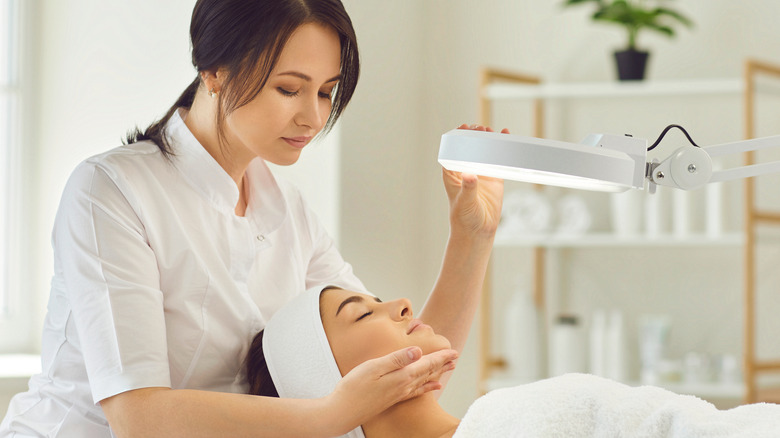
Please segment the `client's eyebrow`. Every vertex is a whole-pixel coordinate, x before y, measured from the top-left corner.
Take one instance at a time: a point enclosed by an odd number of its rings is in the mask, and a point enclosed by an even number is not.
[[[338,316],[339,312],[348,304],[358,302],[363,302],[364,300],[365,299],[361,296],[357,295],[353,296],[350,296],[340,303],[335,315]],[[375,301],[379,303],[383,302],[377,297],[374,297]]]

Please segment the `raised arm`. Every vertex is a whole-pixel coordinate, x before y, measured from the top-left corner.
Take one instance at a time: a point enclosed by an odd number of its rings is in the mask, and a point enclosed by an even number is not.
[[[499,179],[463,174],[442,169],[444,182],[450,206],[450,232],[439,276],[421,313],[421,319],[434,328],[437,333],[444,335],[449,339],[453,348],[460,352],[463,350],[479,301],[496,230],[500,219],[503,194],[503,181]],[[486,127],[461,125],[459,129],[492,130]],[[509,133],[505,128],[502,133]]]

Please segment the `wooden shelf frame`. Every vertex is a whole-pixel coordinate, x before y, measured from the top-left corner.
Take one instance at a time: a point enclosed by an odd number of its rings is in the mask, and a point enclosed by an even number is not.
[[[486,381],[494,370],[505,368],[506,363],[503,358],[494,356],[491,349],[492,329],[491,325],[492,317],[492,263],[490,263],[487,270],[480,304],[479,389],[482,394],[487,393]],[[491,104],[491,98],[485,93],[488,86],[492,84],[501,82],[528,85],[538,85],[542,83],[540,78],[528,75],[490,68],[483,68],[480,73],[479,118],[479,123],[484,126],[490,126],[492,117]],[[537,310],[544,308],[544,271],[545,247],[533,247],[534,276],[533,289],[534,300]],[[532,102],[533,108],[533,121],[532,136],[540,138],[544,136],[544,100],[540,98],[533,98]]]
[[[743,307],[744,314],[743,343],[743,372],[746,391],[744,402],[751,403],[766,400],[769,396],[760,394],[757,382],[759,375],[766,373],[780,373],[780,359],[772,361],[760,361],[756,354],[757,333],[756,324],[756,288],[757,238],[756,233],[758,225],[773,225],[780,226],[780,212],[761,211],[756,205],[756,186],[754,178],[747,178],[744,184],[744,203],[745,207],[744,226],[745,239],[744,254],[744,286]],[[756,138],[756,90],[758,77],[765,76],[780,79],[780,66],[749,58],[745,63],[744,72],[744,107],[745,139]],[[745,165],[756,164],[755,152],[745,152]]]
[[[743,293],[744,321],[743,370],[745,391],[744,402],[749,403],[766,400],[780,399],[780,394],[771,391],[759,390],[757,383],[758,375],[765,373],[780,373],[780,359],[771,361],[759,361],[756,356],[756,247],[756,227],[762,224],[775,224],[780,226],[780,212],[761,211],[756,207],[754,178],[747,178],[745,183],[744,264],[744,288]],[[755,138],[757,79],[761,76],[780,79],[780,66],[749,58],[745,63],[743,85],[735,85],[733,81],[722,81],[724,93],[742,93],[744,107],[744,135],[746,139]],[[481,392],[487,392],[486,382],[494,371],[505,367],[505,361],[492,353],[492,292],[492,262],[486,276],[480,311],[480,344],[479,383]],[[487,91],[490,85],[498,83],[541,87],[541,78],[524,74],[488,68],[483,68],[480,74],[479,103],[480,124],[490,126],[492,118],[491,103],[494,97]],[[538,311],[544,310],[544,278],[546,246],[532,246],[534,267],[532,283],[534,302]],[[525,99],[531,99],[533,107],[533,137],[544,137],[544,93],[524,92]],[[744,161],[749,165],[755,163],[755,153],[747,152]]]

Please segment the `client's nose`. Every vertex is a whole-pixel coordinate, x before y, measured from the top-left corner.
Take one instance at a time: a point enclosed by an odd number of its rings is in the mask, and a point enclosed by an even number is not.
[[[390,312],[391,316],[395,319],[401,320],[406,319],[410,319],[413,317],[413,313],[411,303],[406,297],[386,303],[391,307]]]

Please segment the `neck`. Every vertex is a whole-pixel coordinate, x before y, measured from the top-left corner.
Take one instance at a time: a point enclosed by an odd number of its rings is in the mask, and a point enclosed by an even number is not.
[[[242,191],[241,181],[250,161],[255,157],[236,139],[231,136],[229,132],[224,133],[226,138],[220,139],[217,123],[217,99],[209,97],[202,85],[198,90],[192,105],[185,120],[185,124],[199,142],[237,184]]]
[[[255,157],[236,139],[231,137],[229,133],[221,141],[217,124],[217,100],[208,96],[202,85],[198,90],[192,105],[184,122],[193,135],[223,169],[235,182],[238,188],[240,196],[234,212],[239,216],[244,216],[247,206],[245,189],[243,178],[251,160]]]
[[[367,438],[437,438],[452,437],[459,423],[458,419],[448,414],[438,403],[433,394],[429,393],[397,404],[378,415],[363,425],[363,429]]]

